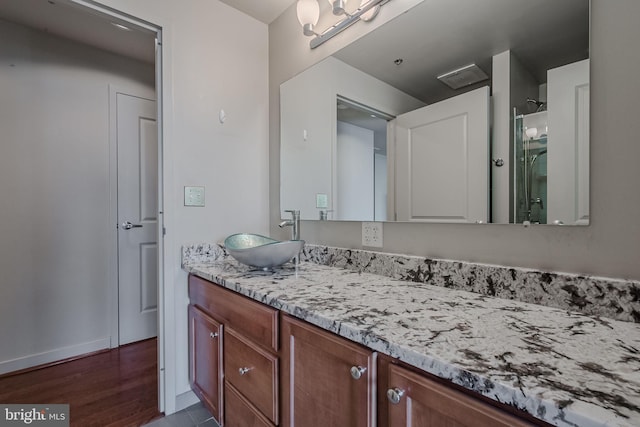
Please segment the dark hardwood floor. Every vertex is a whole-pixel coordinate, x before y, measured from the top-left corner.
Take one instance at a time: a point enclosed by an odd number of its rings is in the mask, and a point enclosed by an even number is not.
[[[150,339],[75,360],[19,374],[0,377],[0,403],[41,404],[57,403],[70,404],[70,425],[80,427],[90,426],[107,427],[140,426],[160,416],[157,407],[158,386],[157,381],[157,339]]]

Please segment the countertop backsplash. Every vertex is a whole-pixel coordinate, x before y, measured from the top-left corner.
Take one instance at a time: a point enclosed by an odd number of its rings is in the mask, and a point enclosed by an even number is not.
[[[501,266],[451,260],[434,259],[416,256],[384,253],[357,249],[350,249],[307,244],[300,255],[300,260],[403,280],[473,292],[485,295],[574,311],[589,315],[606,317],[618,320],[640,323],[640,281],[598,277],[556,272],[548,272],[518,267]],[[203,243],[183,247],[183,263],[214,261],[227,255],[222,245]]]

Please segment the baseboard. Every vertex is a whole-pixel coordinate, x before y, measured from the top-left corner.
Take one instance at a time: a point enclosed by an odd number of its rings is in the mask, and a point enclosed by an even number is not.
[[[0,375],[33,367],[50,363],[101,350],[110,348],[110,337],[106,337],[98,340],[61,348],[49,351],[0,362]]]
[[[176,396],[176,412],[198,403],[200,401],[196,395],[193,391],[190,390],[186,392]],[[168,415],[170,414],[165,414]]]

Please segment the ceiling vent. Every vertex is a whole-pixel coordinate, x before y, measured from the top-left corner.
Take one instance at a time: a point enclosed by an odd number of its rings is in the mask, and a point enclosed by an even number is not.
[[[488,79],[488,75],[484,72],[475,64],[470,64],[465,66],[438,76],[437,79],[453,89],[457,89],[477,83],[482,81]]]

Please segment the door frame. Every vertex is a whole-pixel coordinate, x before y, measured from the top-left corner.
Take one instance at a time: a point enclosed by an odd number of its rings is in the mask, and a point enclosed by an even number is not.
[[[158,216],[157,236],[158,248],[158,350],[157,354],[158,408],[160,412],[171,413],[175,412],[175,351],[171,350],[175,341],[175,332],[172,299],[164,296],[173,293],[173,286],[165,287],[165,278],[175,273],[170,265],[165,265],[165,260],[171,257],[171,245],[165,241],[167,218],[165,210],[165,180],[170,180],[170,167],[165,167],[164,158],[170,158],[166,130],[170,125],[164,117],[172,117],[172,104],[171,91],[164,91],[165,77],[169,85],[171,80],[170,67],[163,62],[168,58],[163,53],[163,36],[170,40],[170,29],[166,23],[157,21],[153,23],[140,18],[103,5],[92,0],[67,0],[80,8],[124,22],[138,28],[156,33],[155,72],[156,117],[158,129]],[[109,242],[109,257],[108,261],[110,290],[109,305],[110,320],[108,328],[112,335],[111,346],[118,345],[118,282],[117,259],[117,230],[113,227],[117,226],[117,174],[112,174],[112,167],[117,164],[117,157],[112,157],[112,152],[115,148],[115,135],[112,120],[116,120],[110,109],[116,105],[111,101],[111,87],[109,87],[110,94],[109,117],[109,168],[110,172],[109,185],[109,223],[105,225],[112,231],[112,237]]]

